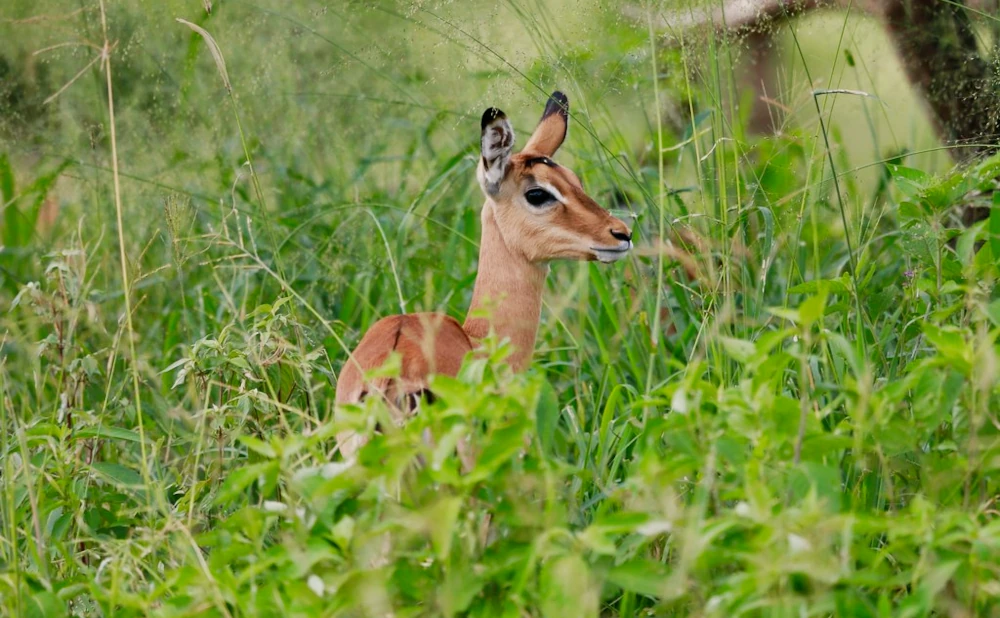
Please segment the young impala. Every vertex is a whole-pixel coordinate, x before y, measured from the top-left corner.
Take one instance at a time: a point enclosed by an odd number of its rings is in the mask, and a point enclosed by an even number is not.
[[[521,152],[513,154],[514,132],[504,113],[493,107],[484,112],[481,123],[481,155],[476,174],[486,199],[481,215],[482,233],[478,270],[469,313],[464,325],[446,315],[434,313],[395,315],[378,320],[367,332],[340,373],[336,390],[337,404],[357,403],[374,393],[386,398],[396,423],[402,423],[413,412],[422,395],[427,394],[430,374],[456,375],[466,354],[492,331],[501,339],[508,337],[512,347],[509,363],[515,371],[523,371],[530,363],[540,319],[543,289],[549,261],[556,259],[597,260],[607,263],[622,259],[632,247],[630,228],[588,197],[575,173],[551,160],[567,135],[568,98],[555,91],[548,100],[539,124]],[[398,379],[365,379],[364,372],[381,366],[393,351],[400,353],[402,365]],[[352,431],[336,436],[343,458],[350,459],[367,440]],[[480,317],[480,309],[491,309],[490,318]]]

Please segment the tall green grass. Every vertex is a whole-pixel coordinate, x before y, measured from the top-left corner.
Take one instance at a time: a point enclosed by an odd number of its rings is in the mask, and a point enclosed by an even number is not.
[[[624,17],[617,6],[549,2],[322,4],[167,2],[140,6],[18,1],[0,10],[1,56],[15,78],[0,93],[0,222],[0,607],[8,615],[201,616],[868,616],[995,615],[998,610],[997,408],[1000,307],[995,294],[1000,216],[963,230],[951,223],[956,206],[991,205],[997,158],[955,171],[931,155],[922,109],[899,92],[898,69],[875,62],[870,25],[832,15],[785,25],[781,100],[793,112],[778,136],[748,135],[737,86],[745,42],[713,34],[664,35],[655,19],[667,6],[649,6],[645,21]],[[566,262],[552,266],[535,363],[523,376],[510,373],[499,340],[455,378],[435,379],[436,400],[408,425],[395,429],[377,401],[333,415],[333,384],[350,348],[374,320],[399,311],[439,310],[461,318],[471,295],[478,252],[480,192],[474,181],[479,113],[487,106],[503,107],[524,137],[555,87],[570,94],[570,136],[558,159],[577,171],[591,195],[634,223],[636,255],[614,266]],[[383,427],[351,467],[340,461],[332,436],[346,425],[368,432]],[[467,435],[477,454],[472,470],[462,472],[453,447]],[[42,214],[55,203],[61,210],[51,226]],[[863,89],[870,97],[820,92]]]

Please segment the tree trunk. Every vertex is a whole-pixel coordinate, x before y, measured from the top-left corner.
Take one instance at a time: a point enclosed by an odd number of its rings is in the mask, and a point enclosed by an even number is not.
[[[1000,110],[1000,99],[994,67],[980,55],[975,33],[964,8],[948,4],[940,0],[886,0],[883,13],[886,26],[909,80],[923,95],[940,138],[945,144],[959,146],[948,150],[957,161],[966,161],[976,156],[995,151]]]
[[[848,9],[874,15],[883,22],[909,80],[923,97],[938,135],[944,145],[955,146],[948,151],[956,161],[963,162],[980,155],[996,151],[1000,111],[1000,90],[995,64],[1000,58],[984,58],[978,48],[976,36],[965,8],[951,4],[946,0],[732,0],[711,11],[693,9],[677,11],[662,20],[662,27],[675,30],[710,25],[724,30],[749,32],[748,42],[755,69],[751,73],[756,94],[750,129],[756,132],[772,131],[771,117],[766,105],[761,106],[761,86],[763,71],[772,63],[773,47],[768,22],[813,10],[827,8]],[[997,0],[971,0],[967,3],[981,10],[995,9]]]

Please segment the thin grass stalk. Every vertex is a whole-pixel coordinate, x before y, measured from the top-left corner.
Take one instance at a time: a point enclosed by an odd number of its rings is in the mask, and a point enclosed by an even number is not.
[[[137,425],[140,441],[141,473],[146,489],[145,496],[147,508],[151,506],[152,483],[149,471],[138,364],[135,346],[135,334],[131,298],[131,286],[128,273],[128,262],[124,236],[123,211],[121,196],[116,127],[111,62],[111,45],[109,40],[104,0],[99,0],[104,44],[102,52],[106,78],[112,162],[112,172],[119,250],[121,276],[126,315],[126,324],[130,363],[137,418]]]
[[[402,289],[401,282],[396,263],[388,239],[380,222],[372,210],[366,208],[364,212],[369,215],[382,238],[390,265],[397,293],[401,313],[406,314],[407,310],[405,297]]]
[[[664,162],[663,157],[664,153],[659,84],[659,69],[657,63],[657,53],[655,33],[653,27],[652,13],[648,10],[647,17],[651,54],[652,76],[652,83],[654,94],[656,126],[657,132],[657,165],[658,173],[657,178],[658,238],[662,239],[665,235],[665,217]],[[657,251],[657,273],[655,293],[656,297],[650,339],[650,356],[646,379],[646,395],[651,391],[655,362],[658,351],[660,340],[659,334],[661,329],[660,318],[662,303],[664,274],[664,251]]]
[[[4,550],[6,561],[13,566],[9,569],[13,572],[14,596],[14,607],[20,616],[23,601],[21,591],[22,573],[21,554],[18,550],[16,539],[18,538],[17,530],[16,505],[14,491],[12,458],[6,455],[3,462],[4,488],[4,504],[6,512],[7,536],[5,547],[10,547],[9,557]],[[13,418],[8,418],[8,409],[7,402],[9,401],[7,383],[6,363],[4,359],[0,359],[0,427],[3,427],[3,450],[5,454],[11,451],[14,443],[7,441],[12,435],[7,429],[9,422],[15,422]],[[0,342],[0,346],[6,343],[6,335]]]
[[[865,316],[860,299],[859,280],[857,274],[857,264],[855,256],[841,188],[825,122],[818,98],[819,93],[813,92],[811,97],[814,104],[823,138],[827,156],[831,169],[831,174],[838,202],[840,218],[844,229],[844,235],[847,248],[853,287],[853,295],[858,315],[856,325],[856,334],[857,342],[863,350],[867,350],[863,332]],[[813,83],[806,59],[794,27],[790,27],[789,31],[791,32],[796,49],[803,63],[803,67],[809,83]]]
[[[185,25],[203,38],[213,58],[228,95],[240,138],[241,145],[251,177],[251,182],[258,204],[258,211],[263,220],[267,239],[271,247],[275,270],[282,280],[286,279],[279,250],[280,246],[276,239],[259,178],[254,166],[235,95],[235,91],[232,85],[221,49],[211,34],[201,27],[181,18],[175,20]],[[305,344],[298,336],[296,342],[301,352],[305,351]],[[254,254],[258,253],[255,247]],[[293,305],[293,316],[295,310]]]

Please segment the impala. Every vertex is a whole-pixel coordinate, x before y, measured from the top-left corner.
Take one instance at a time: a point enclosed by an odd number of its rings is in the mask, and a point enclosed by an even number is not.
[[[395,423],[401,423],[414,413],[422,396],[431,396],[428,386],[431,374],[456,375],[465,356],[492,332],[500,339],[508,338],[512,349],[508,361],[514,371],[523,371],[530,364],[541,314],[543,288],[550,261],[559,259],[613,262],[625,257],[632,246],[632,230],[589,197],[575,174],[551,159],[566,138],[568,123],[568,98],[558,90],[550,96],[538,126],[520,153],[513,153],[515,138],[511,124],[500,109],[488,108],[481,118],[481,150],[476,175],[486,199],[481,214],[482,230],[478,270],[468,316],[463,325],[450,316],[437,313],[420,313],[388,316],[371,326],[349,358],[337,380],[336,404],[358,403],[373,394],[386,399]],[[366,372],[381,366],[394,351],[401,356],[401,370],[397,378],[365,378]],[[338,433],[337,444],[344,458],[349,460],[368,439],[355,432]],[[488,308],[490,317],[482,317]]]

